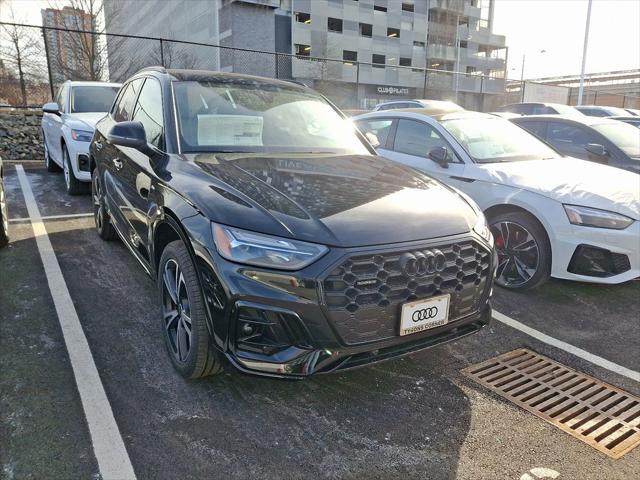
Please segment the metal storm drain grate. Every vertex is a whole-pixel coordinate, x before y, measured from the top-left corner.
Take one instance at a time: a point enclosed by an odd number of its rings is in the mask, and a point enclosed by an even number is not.
[[[463,374],[507,399],[613,458],[619,458],[640,444],[640,398],[567,367],[548,358],[526,349],[518,349],[461,370]]]

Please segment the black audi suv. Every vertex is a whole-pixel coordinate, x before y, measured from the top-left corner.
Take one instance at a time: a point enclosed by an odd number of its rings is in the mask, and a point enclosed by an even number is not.
[[[495,262],[491,235],[479,208],[467,197],[429,177],[375,155],[369,143],[332,104],[309,88],[290,82],[241,75],[153,68],[140,71],[123,85],[109,114],[98,123],[90,149],[95,220],[98,233],[106,241],[118,235],[157,284],[162,330],[173,364],[184,377],[195,378],[219,372],[227,361],[243,372],[293,378],[363,365],[455,339],[479,331],[491,318],[490,301]]]

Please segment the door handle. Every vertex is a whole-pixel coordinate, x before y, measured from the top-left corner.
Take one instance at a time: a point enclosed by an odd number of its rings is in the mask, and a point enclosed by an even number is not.
[[[103,148],[103,144],[101,142],[97,141],[95,142],[95,146],[97,150],[101,150]]]
[[[121,170],[123,167],[123,161],[118,158],[114,158],[112,161],[114,166],[116,170]]]

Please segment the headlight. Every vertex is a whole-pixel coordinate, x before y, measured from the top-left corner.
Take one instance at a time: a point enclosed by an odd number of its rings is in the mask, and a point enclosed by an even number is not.
[[[493,246],[493,236],[491,233],[485,217],[483,213],[479,212],[478,215],[478,219],[473,229],[473,230],[492,246]]]
[[[604,228],[621,230],[626,228],[634,222],[634,219],[612,212],[588,207],[571,205],[563,205],[566,213],[571,224],[599,228]]]
[[[262,234],[219,225],[213,223],[213,231],[216,247],[221,256],[231,261],[251,265],[284,270],[298,270],[310,264],[325,254],[329,250],[325,246]]]
[[[92,139],[93,133],[91,132],[79,130],[71,130],[71,136],[73,140],[77,141],[86,142],[90,142]]]

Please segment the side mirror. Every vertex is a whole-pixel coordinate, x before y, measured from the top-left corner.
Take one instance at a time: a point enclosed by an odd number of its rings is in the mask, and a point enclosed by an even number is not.
[[[378,148],[380,145],[380,143],[376,135],[370,132],[365,132],[365,136],[369,142],[374,148]]]
[[[45,104],[44,104],[42,108],[42,109],[44,113],[48,113],[56,115],[60,115],[61,113],[58,104],[55,102],[49,102]]]
[[[438,164],[443,168],[448,168],[448,153],[446,148],[439,146],[431,149],[428,153],[428,158],[429,158]]]
[[[123,146],[133,148],[145,154],[150,155],[152,151],[147,142],[144,126],[140,122],[127,121],[114,124],[107,136],[108,141],[115,145]]]
[[[584,145],[585,150],[590,153],[597,156],[602,157],[607,156],[608,152],[606,150],[603,145],[599,144],[591,143]]]

